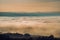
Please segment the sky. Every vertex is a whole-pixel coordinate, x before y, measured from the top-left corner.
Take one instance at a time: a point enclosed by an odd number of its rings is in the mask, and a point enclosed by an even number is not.
[[[54,12],[59,11],[60,13],[60,0],[0,0],[0,12]]]

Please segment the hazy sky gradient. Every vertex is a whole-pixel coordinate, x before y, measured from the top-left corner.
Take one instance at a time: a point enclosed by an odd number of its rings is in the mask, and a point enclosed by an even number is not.
[[[60,7],[59,3],[60,5],[60,0],[0,0],[0,12],[49,12],[56,11],[60,11]]]

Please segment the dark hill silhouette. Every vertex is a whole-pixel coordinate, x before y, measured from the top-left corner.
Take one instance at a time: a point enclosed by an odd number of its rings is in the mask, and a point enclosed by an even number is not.
[[[48,36],[32,36],[32,35],[25,33],[27,34],[23,34],[13,33],[2,33],[4,34],[0,34],[0,40],[60,40],[60,38],[56,38],[52,35]]]
[[[43,12],[39,13],[41,12],[29,13],[25,13],[21,12],[19,13],[13,12],[0,12],[0,16],[4,16],[13,17],[17,16],[15,17],[22,16],[60,16],[60,12],[54,12],[42,13]]]

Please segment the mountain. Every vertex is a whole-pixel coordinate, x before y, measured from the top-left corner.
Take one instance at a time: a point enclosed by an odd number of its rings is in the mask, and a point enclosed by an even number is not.
[[[0,16],[60,16],[60,12],[48,12],[44,13],[40,12],[36,12],[32,13],[31,11],[31,13],[27,13],[26,11],[26,13],[20,12],[21,13],[13,12],[0,12]]]

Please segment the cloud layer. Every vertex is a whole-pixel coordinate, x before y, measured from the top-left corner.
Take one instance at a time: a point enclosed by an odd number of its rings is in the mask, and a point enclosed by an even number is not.
[[[0,0],[0,2],[14,2],[12,3],[17,2],[59,2],[60,0]]]
[[[2,10],[2,12],[6,11],[4,12],[39,12],[37,11],[41,12],[39,11],[43,12],[47,12],[56,11],[60,11],[60,7],[59,3],[60,5],[60,0],[0,0],[0,13]]]
[[[6,32],[10,32],[14,33],[12,32],[23,33],[29,33],[35,35],[46,35],[44,36],[48,35],[47,36],[52,34],[53,35],[56,37],[60,37],[60,30],[59,32],[60,28],[60,17],[20,17],[22,18],[17,17],[13,18],[15,17],[8,18],[10,17],[0,17],[0,32],[4,32],[2,33]]]

